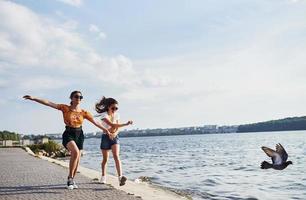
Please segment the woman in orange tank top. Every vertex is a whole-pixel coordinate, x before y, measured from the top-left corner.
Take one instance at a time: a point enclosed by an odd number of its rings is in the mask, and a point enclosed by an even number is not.
[[[62,137],[62,143],[64,147],[68,149],[71,153],[70,161],[69,166],[69,173],[67,183],[67,189],[76,189],[77,185],[75,184],[74,179],[80,160],[81,151],[83,148],[84,136],[82,128],[82,124],[84,119],[86,119],[102,130],[104,132],[107,134],[110,134],[108,130],[104,127],[98,123],[96,123],[91,114],[87,111],[80,108],[80,104],[83,97],[81,91],[73,91],[70,96],[71,100],[70,105],[61,104],[57,104],[47,100],[41,99],[27,95],[22,98],[34,101],[39,103],[53,108],[62,111],[64,120],[66,127],[65,131]]]

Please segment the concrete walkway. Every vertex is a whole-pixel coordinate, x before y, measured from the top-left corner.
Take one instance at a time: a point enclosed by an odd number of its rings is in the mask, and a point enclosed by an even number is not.
[[[83,200],[92,200],[96,199],[111,200],[138,200],[142,198],[130,195],[122,191],[112,188],[111,186],[99,184],[95,181],[89,179],[78,173],[75,180],[79,187],[79,189],[71,190],[66,190],[66,184],[68,169],[38,158],[31,156],[23,150],[19,148],[0,148],[0,200],[41,200],[60,199]]]

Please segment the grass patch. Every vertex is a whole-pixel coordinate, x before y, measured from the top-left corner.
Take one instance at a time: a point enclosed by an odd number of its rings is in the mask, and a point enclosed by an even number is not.
[[[54,141],[50,140],[48,143],[40,144],[36,144],[28,145],[29,148],[36,154],[42,153],[42,155],[50,157],[65,157],[67,154],[67,150],[62,147],[61,145]]]

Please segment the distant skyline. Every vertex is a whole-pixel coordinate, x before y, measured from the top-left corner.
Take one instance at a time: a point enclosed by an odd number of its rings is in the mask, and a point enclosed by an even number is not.
[[[102,95],[116,98],[119,102],[119,112],[123,121],[131,119],[136,123],[131,128],[166,128],[209,125],[237,125],[295,116],[305,116],[306,88],[306,63],[305,59],[306,45],[306,0],[260,0],[256,1],[226,0],[213,1],[209,0],[128,1],[82,0],[18,0],[12,1],[0,0],[0,111],[0,130],[16,131],[23,134],[54,133],[63,132],[64,126],[61,113],[33,102],[23,100],[22,96],[27,94],[50,100],[56,103],[69,103],[69,93],[74,90],[82,90],[84,97],[81,107],[95,114],[94,105]],[[95,127],[85,121],[83,129],[87,132],[98,131]]]

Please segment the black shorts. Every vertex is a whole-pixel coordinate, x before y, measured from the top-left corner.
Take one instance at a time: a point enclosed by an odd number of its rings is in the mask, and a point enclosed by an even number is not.
[[[108,135],[104,134],[102,134],[101,142],[100,147],[101,150],[110,150],[112,145],[117,144],[119,144],[119,139],[118,135],[112,140],[110,139]]]
[[[63,146],[67,149],[67,144],[71,141],[75,141],[76,144],[79,150],[83,150],[84,136],[83,132],[82,127],[78,128],[74,128],[66,126],[66,130],[64,132],[62,136],[62,142]]]

